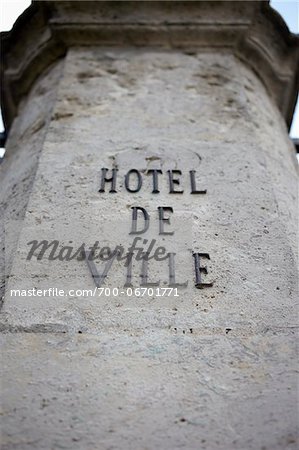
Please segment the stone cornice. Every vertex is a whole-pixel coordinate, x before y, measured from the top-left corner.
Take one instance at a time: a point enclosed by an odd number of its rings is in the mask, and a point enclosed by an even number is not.
[[[221,47],[230,50],[252,68],[263,81],[270,94],[275,100],[288,125],[290,125],[297,96],[299,80],[299,37],[290,33],[282,18],[269,5],[267,1],[198,1],[188,2],[158,1],[136,2],[124,1],[120,2],[94,1],[36,1],[19,18],[10,32],[1,33],[2,46],[1,85],[2,106],[5,125],[9,128],[16,113],[21,98],[27,93],[35,79],[55,61],[65,55],[69,47],[90,45],[105,46],[126,45],[194,49],[204,47],[211,50]]]

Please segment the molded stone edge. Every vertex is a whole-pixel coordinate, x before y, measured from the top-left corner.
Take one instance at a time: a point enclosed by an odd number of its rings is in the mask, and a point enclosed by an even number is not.
[[[290,33],[282,18],[269,5],[268,1],[213,2],[209,1],[192,2],[150,1],[145,2],[69,1],[36,1],[19,17],[11,31],[1,33],[2,49],[1,86],[2,109],[5,126],[8,131],[17,113],[19,102],[27,94],[35,80],[55,61],[65,56],[69,47],[76,46],[144,46],[174,48],[181,48],[186,51],[204,49],[231,51],[254,70],[262,80],[281,112],[288,126],[290,126],[297,98],[299,82],[299,36]]]

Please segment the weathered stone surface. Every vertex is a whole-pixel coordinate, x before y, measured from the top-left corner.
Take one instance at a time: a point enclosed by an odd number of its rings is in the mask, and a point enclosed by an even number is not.
[[[214,49],[225,48],[246,62],[261,78],[290,126],[298,89],[298,63],[299,57],[298,38],[289,32],[286,25],[278,13],[270,7],[267,1],[226,1],[225,5],[221,2],[204,1],[196,2],[175,1],[175,5],[170,1],[125,2],[95,1],[54,1],[34,1],[33,4],[19,20],[11,33],[2,33],[4,54],[3,64],[1,68],[3,79],[2,89],[4,105],[4,119],[9,127],[16,114],[20,98],[25,95],[37,76],[50,64],[58,58],[65,56],[69,48],[76,46],[105,46],[134,45],[140,47],[186,48],[189,52],[195,49]]]
[[[11,45],[5,70],[12,87],[22,73],[24,83],[15,95],[15,107],[32,84],[29,96],[25,98],[11,129],[6,160],[2,165],[1,194],[6,204],[7,233],[6,272],[9,276],[1,317],[5,355],[2,359],[3,426],[2,431],[3,449],[70,449],[99,450],[116,448],[238,450],[296,449],[296,363],[295,352],[296,308],[296,208],[297,164],[285,122],[293,100],[292,94],[282,108],[273,85],[265,87],[264,64],[256,74],[252,69],[256,57],[245,63],[236,49],[256,29],[250,12],[265,11],[258,2],[246,2],[246,9],[230,2],[217,5],[224,47],[210,44],[203,47],[202,15],[195,15],[192,50],[182,33],[189,4],[180,3],[176,13],[171,13],[166,28],[160,22],[169,4],[145,2],[135,14],[129,1],[120,6],[120,16],[113,17],[114,4],[104,4],[101,14],[90,15],[91,4],[76,2],[45,2],[47,12],[52,11],[50,24],[55,37],[43,34],[44,50],[37,41],[36,54],[25,57],[18,70],[14,67],[23,47]],[[95,289],[86,261],[26,260],[30,240],[57,239],[65,245],[93,244],[96,240],[111,246],[130,243],[134,239],[130,234],[131,206],[142,206],[150,212],[153,230],[141,237],[155,237],[177,253],[177,281],[189,281],[178,297],[136,296],[85,297],[81,295],[24,297],[9,294],[11,289],[40,288]],[[196,290],[192,251],[209,253],[207,281],[213,281],[213,287]],[[116,193],[99,192],[102,168],[118,168]],[[169,228],[175,231],[174,236],[158,236],[158,206],[173,207]],[[116,262],[103,286],[124,289],[126,272],[123,263]],[[135,195],[124,188],[124,176],[131,168],[139,169],[144,183]],[[181,169],[183,194],[169,194],[167,170]],[[34,83],[34,76],[56,55],[58,35],[65,57]],[[150,268],[150,279],[167,283],[167,265],[154,261]],[[273,70],[281,60],[281,46],[270,29],[265,28],[264,49],[268,40],[275,42]],[[283,35],[287,62],[297,54],[296,39]],[[197,187],[208,191],[202,195],[190,195],[189,170],[196,170]],[[159,181],[160,193],[152,193],[152,177],[146,174],[148,169],[162,169]],[[294,59],[280,70],[288,72],[289,94],[294,87]],[[35,30],[42,31],[49,17],[40,15],[42,8],[38,4]],[[230,27],[235,19],[237,29],[246,27],[245,37],[237,43]],[[203,18],[212,17],[210,2],[201,2]],[[138,287],[140,266],[134,265],[133,286]],[[179,27],[176,45],[165,45],[172,41],[176,19]],[[19,223],[14,240],[12,223],[17,219]],[[11,185],[15,184],[19,194],[10,196]],[[25,33],[20,22],[14,33]],[[230,35],[235,46],[225,46]],[[116,37],[112,34],[116,25],[121,29]],[[26,45],[32,47],[34,31]],[[137,26],[129,28],[133,16]],[[7,106],[9,116],[17,113]],[[216,33],[212,21],[210,33]],[[235,11],[228,21],[227,13]],[[50,41],[53,52],[48,55]]]
[[[1,263],[1,284],[0,295],[1,301],[4,294],[5,282],[5,275],[9,275],[13,258],[26,209],[38,163],[38,159],[41,151],[51,116],[51,112],[56,98],[56,89],[61,73],[63,63],[58,63],[52,67],[37,81],[28,98],[24,99],[19,109],[19,115],[15,120],[11,130],[10,137],[6,145],[6,155],[0,167],[1,185],[0,193],[1,227],[1,249],[0,253]]]
[[[213,324],[217,328],[243,328],[245,322],[246,326],[280,326],[281,315],[284,310],[286,323],[293,325],[295,281],[293,275],[296,212],[292,209],[296,183],[295,161],[286,154],[284,158],[284,181],[281,177],[279,152],[289,144],[284,137],[278,137],[273,144],[271,129],[286,129],[261,83],[243,65],[230,54],[211,53],[187,55],[182,52],[102,49],[74,49],[68,54],[50,127],[44,145],[19,244],[20,254],[10,276],[9,288],[31,288],[33,282],[26,274],[34,274],[36,287],[47,288],[50,282],[61,287],[93,288],[93,282],[84,261],[24,261],[28,253],[28,243],[34,239],[60,239],[66,244],[70,239],[78,248],[81,242],[95,242],[99,236],[112,246],[121,243],[125,237],[122,233],[120,239],[108,237],[114,222],[116,231],[121,234],[123,223],[131,217],[130,207],[140,205],[153,213],[160,204],[174,207],[173,219],[183,217],[190,220],[189,248],[211,254],[210,268],[214,287],[203,292],[194,288],[193,259],[180,268],[181,279],[191,281],[187,295],[181,295],[176,319],[195,328]],[[35,324],[71,327],[97,328],[97,317],[106,318],[107,326],[126,326],[127,315],[114,310],[120,299],[108,298],[109,308],[103,311],[103,300],[72,298],[30,299],[14,298],[7,298],[3,310],[10,325],[29,328]],[[152,195],[149,176],[139,194],[130,194],[120,185],[124,175],[133,167],[138,169],[161,168],[164,172],[169,168],[196,169],[201,186],[207,189],[207,195],[192,196],[186,188],[184,194],[170,195],[165,177],[161,176],[160,194]],[[167,327],[172,313],[166,300],[162,303],[163,317],[146,312],[160,307],[160,302],[149,303],[147,298],[139,299],[138,306],[128,298],[120,303],[133,309],[134,325],[141,329],[162,322]],[[101,167],[119,167],[117,194],[99,193]],[[120,264],[109,286],[121,288],[125,280],[125,269]],[[162,264],[156,264],[152,276],[156,279]],[[209,309],[209,314],[202,317],[201,309]],[[145,311],[135,317],[136,309]],[[179,225],[173,228],[179,233]],[[126,226],[128,236],[129,222]]]
[[[2,390],[4,394],[3,449],[39,450],[65,448],[70,449],[103,450],[115,448],[166,449],[267,449],[276,450],[296,448],[297,409],[293,394],[296,389],[296,354],[294,333],[284,330],[239,338],[229,335],[184,335],[180,329],[174,336],[172,332],[136,333],[132,328],[129,333],[101,333],[97,335],[25,334],[4,335],[4,348],[7,354],[3,361]]]

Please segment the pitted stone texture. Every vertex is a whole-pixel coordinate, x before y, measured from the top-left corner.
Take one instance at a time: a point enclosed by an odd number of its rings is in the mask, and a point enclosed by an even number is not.
[[[225,334],[200,336],[184,335],[179,331],[175,334],[167,332],[156,332],[151,334],[135,333],[126,333],[90,335],[26,334],[3,335],[5,356],[1,365],[1,390],[3,395],[2,438],[2,450],[46,450],[59,448],[77,450],[144,449],[153,450],[158,449],[255,450],[259,449],[292,450],[297,449],[296,438],[297,410],[294,395],[296,387],[296,350],[292,330],[284,330],[274,335],[270,333],[238,339]]]
[[[44,326],[54,330],[111,328],[132,326],[139,329],[177,325],[201,330],[211,325],[217,329],[231,328],[238,334],[268,327],[294,326],[296,281],[293,276],[295,258],[293,245],[296,218],[294,198],[296,175],[281,117],[259,80],[231,54],[207,53],[188,54],[179,51],[96,49],[79,49],[68,53],[52,119],[45,141],[19,247],[19,254],[11,276],[9,288],[31,288],[33,283],[26,273],[34,273],[34,287],[45,288],[58,285],[63,288],[93,288],[93,281],[84,262],[24,261],[33,234],[49,239],[67,238],[68,227],[77,243],[88,235],[92,243],[99,238],[110,241],[104,224],[110,219],[116,223],[129,218],[131,206],[144,206],[153,216],[158,206],[173,206],[175,216],[191,218],[193,231],[191,250],[210,253],[209,272],[215,287],[201,291],[194,288],[194,266],[191,253],[189,263],[179,265],[179,276],[190,281],[189,290],[182,294],[176,305],[156,298],[153,302],[134,298],[119,302],[118,298],[99,299],[61,298],[7,298],[4,307],[5,327],[29,330]],[[184,172],[196,168],[199,184],[208,191],[206,195],[193,196],[189,194],[185,172],[183,177],[185,192],[181,195],[168,195],[166,170],[179,167]],[[117,194],[98,193],[102,167],[119,167]],[[130,168],[139,168],[145,181],[141,191],[135,195],[125,191],[123,184],[124,175]],[[161,168],[164,173],[160,180],[161,194],[151,195],[150,179],[143,173],[149,168]],[[125,269],[119,265],[112,271],[117,275],[107,286],[113,288],[116,282],[125,282]],[[269,126],[283,134],[274,144]],[[153,280],[158,279],[161,267],[155,265],[152,274]],[[265,107],[273,113],[261,113]],[[159,225],[156,218],[152,226]],[[112,247],[120,242],[110,242]]]
[[[22,97],[27,94],[33,81],[55,60],[66,55],[69,49],[80,46],[117,47],[127,46],[175,49],[179,48],[192,49],[213,49],[217,51],[230,51],[244,61],[263,81],[269,93],[274,99],[286,121],[290,125],[297,97],[298,85],[299,49],[297,36],[290,33],[286,25],[278,13],[269,6],[269,2],[263,0],[251,2],[247,1],[234,1],[216,2],[210,1],[190,2],[149,1],[145,2],[77,1],[52,1],[35,1],[24,13],[11,32],[0,34],[3,41],[3,63],[1,67],[3,79],[3,109],[5,121],[9,127]]]
[[[119,223],[128,218],[131,206],[140,205],[152,212],[159,206],[173,206],[175,215],[192,221],[192,249],[210,253],[209,271],[215,287],[199,291],[193,285],[174,302],[163,299],[129,298],[127,303],[116,298],[28,298],[6,297],[2,317],[5,329],[28,333],[4,335],[6,355],[3,366],[4,423],[3,434],[4,449],[67,449],[102,450],[114,448],[238,450],[295,449],[296,418],[294,330],[296,317],[295,296],[296,291],[294,237],[296,225],[295,199],[296,170],[282,118],[259,79],[230,53],[173,51],[148,49],[99,49],[73,48],[67,56],[50,124],[45,137],[7,290],[19,287],[51,287],[61,283],[62,287],[94,288],[93,281],[85,263],[25,260],[27,244],[33,235],[67,239],[69,228],[75,243],[86,237],[110,240],[104,228],[109,219]],[[134,167],[139,169],[162,168],[160,195],[151,195],[150,180],[143,171],[144,186],[137,195],[126,192],[123,185],[125,172]],[[118,166],[118,194],[99,193],[101,168]],[[165,171],[176,167],[183,171],[184,195],[169,195]],[[208,190],[206,195],[190,196],[185,171],[196,168],[199,185]],[[192,256],[189,263],[179,265],[178,276],[194,281]],[[117,281],[126,275],[120,264],[113,271]],[[153,279],[161,273],[157,265],[151,273]]]
[[[4,296],[5,278],[9,274],[19,235],[21,229],[37,168],[39,156],[42,149],[56,96],[56,90],[61,74],[63,63],[60,62],[51,67],[36,83],[27,99],[22,102],[19,109],[19,113],[15,120],[10,132],[10,136],[7,141],[5,157],[0,167],[0,183],[1,225],[1,285],[0,298]]]

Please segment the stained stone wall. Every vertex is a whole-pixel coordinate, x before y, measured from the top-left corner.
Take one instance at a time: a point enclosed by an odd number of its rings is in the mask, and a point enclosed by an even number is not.
[[[79,10],[84,39],[71,27],[55,35],[69,44],[64,56],[39,75],[20,104],[9,135],[7,157],[1,167],[1,192],[6,208],[6,290],[1,315],[3,349],[1,387],[3,409],[2,449],[158,449],[296,449],[297,404],[296,400],[296,237],[297,211],[296,206],[297,164],[285,121],[290,104],[277,101],[277,92],[230,46],[192,45],[158,45],[150,33],[159,36],[157,1],[146,6],[153,15],[142,46],[132,30],[115,44],[97,42],[96,31],[85,32],[93,21],[105,22],[107,3],[93,15],[81,12],[85,2],[54,2],[52,23],[65,24],[65,17],[75,18]],[[64,296],[18,297],[10,289],[51,288],[94,290],[95,286],[86,261],[27,260],[29,241],[58,239],[61,244],[76,246],[98,240],[111,246],[133,242],[130,233],[132,206],[141,206],[150,212],[154,238],[176,252],[176,281],[188,281],[188,286],[179,290],[179,297],[125,295],[126,270],[121,262],[115,262],[103,286],[119,288],[119,296],[105,297]],[[196,289],[193,252],[209,253],[208,274],[202,274],[204,280],[214,286]],[[102,168],[118,168],[117,193],[99,192]],[[173,207],[169,228],[175,231],[173,236],[159,236],[157,210],[159,206]],[[143,184],[139,192],[130,194],[124,187],[124,176],[133,167],[141,172]],[[182,194],[170,194],[166,170],[182,170],[181,182]],[[150,264],[150,279],[167,283],[167,265],[154,261]],[[237,25],[245,28],[255,13],[235,7],[238,15]],[[197,189],[206,189],[206,194],[190,195],[189,170],[196,170]],[[152,178],[146,173],[151,169],[162,169],[159,181],[160,193],[152,193]],[[184,26],[189,4],[178,3],[186,15],[170,16]],[[140,266],[133,264],[133,287],[139,287]],[[112,21],[130,22],[124,6]],[[193,21],[210,8],[208,1]],[[292,75],[293,61],[283,69]],[[222,19],[229,13],[224,2]],[[226,31],[230,43],[235,33]],[[290,74],[289,93],[295,79]],[[107,40],[107,27],[100,37]],[[285,41],[286,48],[297,47]]]
[[[9,274],[21,226],[25,215],[26,209],[37,167],[40,154],[47,131],[56,97],[56,88],[61,76],[62,62],[58,62],[49,68],[36,82],[28,98],[24,98],[19,107],[19,112],[10,131],[10,137],[6,144],[6,154],[1,167],[1,186],[0,195],[2,220],[1,225],[1,290],[0,295],[2,301],[5,285],[5,275]]]

